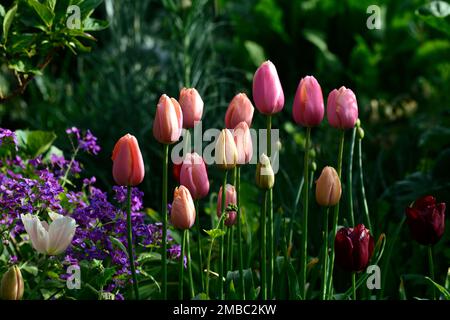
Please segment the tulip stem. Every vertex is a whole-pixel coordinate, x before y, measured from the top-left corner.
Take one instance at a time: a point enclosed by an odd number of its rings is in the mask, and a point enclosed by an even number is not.
[[[167,185],[168,157],[168,153],[169,145],[165,144],[163,146],[163,170],[162,193],[162,205],[161,212],[163,220],[162,249],[162,295],[163,299],[167,299],[167,218],[168,220],[167,213]]]
[[[428,246],[428,257],[429,261],[430,277],[433,281],[435,281],[434,266],[433,258],[432,245]],[[434,285],[433,288],[433,300],[436,300],[436,291]]]
[[[309,189],[309,154],[310,144],[311,128],[308,126],[306,134],[306,142],[304,158],[304,208],[303,206],[304,211],[302,225],[302,237],[301,260],[301,275],[300,291],[301,289],[303,299],[306,299],[306,287],[307,267],[307,263],[308,257],[307,253],[308,229],[308,223]]]
[[[243,264],[242,241],[242,234],[241,227],[242,221],[241,217],[240,198],[240,167],[236,167],[237,173],[236,187],[237,195],[237,222],[238,244],[238,253],[239,271],[241,291],[241,297],[244,301],[245,299],[245,287],[243,271]]]
[[[330,299],[332,295],[332,287],[333,273],[335,257],[334,246],[332,247],[330,258],[330,265],[328,275],[327,294]],[[341,178],[342,166],[342,161],[344,145],[345,136],[345,132],[343,129],[341,132],[339,150],[337,171],[339,178]],[[334,240],[336,236],[338,223],[339,213],[339,203],[337,203],[334,208],[333,219],[333,226],[332,230],[333,240]]]
[[[350,217],[350,221],[352,226],[355,226],[355,222],[353,206],[353,185],[352,180],[353,162],[354,148],[356,135],[357,127],[355,126],[352,131],[352,135],[350,144],[349,161],[348,165],[347,182],[348,188],[347,186],[348,192],[348,205]]]
[[[127,186],[127,229],[128,253],[130,266],[132,277],[133,283],[134,295],[136,300],[139,300],[139,295],[137,279],[135,265],[133,249],[132,231],[131,210],[131,202],[132,188],[131,186]]]
[[[261,296],[262,300],[267,300],[267,289],[266,285],[267,285],[266,265],[267,261],[266,256],[267,251],[266,244],[266,210],[268,195],[268,189],[264,193],[264,199],[263,199],[261,216],[260,225],[261,231],[260,235],[261,239],[261,266],[260,264],[261,270]]]
[[[198,241],[197,240],[198,256],[198,260],[200,272],[200,291],[203,292],[204,288],[203,266],[202,254],[201,235],[200,217],[199,204],[199,203],[199,199],[195,200],[196,218],[196,225]]]
[[[192,263],[190,249],[190,234],[189,230],[186,230],[186,244],[187,260],[188,276],[189,284],[190,296],[192,299],[195,295],[194,284],[193,280],[192,267]]]
[[[356,273],[354,272],[352,272],[352,286],[353,300],[356,300]]]
[[[219,299],[222,300],[224,299],[224,284],[223,280],[224,276],[224,246],[225,238],[223,235],[220,240],[220,249],[219,272]],[[226,213],[225,202],[226,204],[226,190],[227,178],[228,170],[225,170],[223,178],[222,189],[222,198],[221,209],[222,213],[221,216],[224,217]],[[223,229],[224,222],[223,221],[226,218],[220,219],[218,228]]]
[[[324,238],[323,243],[324,241],[323,256],[323,272],[322,293],[322,300],[326,300],[327,294],[327,281],[328,259],[328,242],[329,238],[328,227],[329,222],[328,221],[329,211],[329,207],[326,207],[326,209],[324,217]]]
[[[271,299],[273,298],[273,289],[274,257],[274,228],[273,205],[273,190],[271,187],[268,191],[267,207],[268,219],[268,230],[267,239],[269,244],[268,253],[268,263],[269,261],[268,269],[267,290],[268,298]],[[267,115],[267,155],[270,159],[272,155],[271,149],[272,145],[271,137],[272,117],[271,115]]]
[[[362,155],[362,139],[359,138],[358,145],[358,155],[359,171],[360,185],[363,202],[363,204],[364,212],[367,224],[372,234],[373,234],[369,212],[366,196],[364,182],[363,170]]]
[[[179,300],[183,300],[183,295],[184,275],[184,260],[185,252],[186,236],[187,230],[183,230],[182,234],[181,247],[180,252],[179,271]]]

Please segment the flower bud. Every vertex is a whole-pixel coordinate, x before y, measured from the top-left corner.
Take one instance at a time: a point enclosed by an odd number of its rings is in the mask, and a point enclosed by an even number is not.
[[[144,163],[137,139],[133,135],[127,134],[119,139],[114,147],[112,156],[113,166],[113,177],[116,183],[117,184],[123,186],[135,186],[141,183],[145,174]]]
[[[207,172],[205,163],[201,155],[200,157],[196,152],[187,154],[182,164],[180,175],[180,183],[188,188],[192,196],[195,200],[203,198],[208,194],[210,186]]]
[[[245,93],[239,93],[234,97],[230,103],[226,112],[225,119],[225,124],[228,129],[232,129],[236,127],[242,121],[246,122],[249,127],[251,126],[253,116],[254,112],[254,108],[250,100]]]
[[[255,73],[253,81],[253,99],[256,106],[260,113],[267,115],[271,115],[280,112],[284,105],[284,95],[277,71],[273,63],[269,61],[266,61],[259,67]]]
[[[183,128],[193,128],[195,123],[201,120],[203,112],[204,103],[201,97],[198,92],[195,88],[183,88],[180,92],[179,99],[179,103],[181,107],[183,115]]]
[[[341,183],[338,175],[336,171],[333,167],[326,166],[322,171],[320,176],[316,182],[316,200],[319,205],[328,207],[336,205],[339,201],[341,196]]]
[[[444,233],[445,227],[445,217],[446,203],[436,203],[436,199],[431,195],[417,199],[411,207],[406,208],[407,224],[408,224],[413,238],[419,243],[425,245],[433,245],[439,241]]]
[[[337,232],[334,245],[336,262],[340,267],[347,271],[356,272],[364,270],[367,266],[373,253],[374,245],[374,240],[369,231],[362,223],[353,228],[342,228]]]
[[[1,282],[0,291],[0,295],[1,299],[6,300],[19,300],[22,298],[24,291],[24,284],[21,272],[19,268],[14,264],[3,276]]]
[[[235,187],[229,184],[226,185],[225,194],[225,209],[230,205],[237,205],[237,195]],[[232,210],[234,211],[228,211],[225,213],[229,215],[227,217],[225,220],[225,225],[227,226],[231,226],[235,224],[237,215],[236,211]],[[217,207],[217,216],[220,218],[222,214],[222,188],[221,186],[218,194]]]
[[[167,95],[163,94],[160,98],[157,106],[154,123],[153,124],[153,134],[157,141],[164,144],[172,144],[179,140],[182,132],[183,116],[181,108],[178,102],[173,98],[169,98]]]
[[[358,138],[362,140],[364,138],[364,134],[365,134],[363,129],[362,127],[358,127],[357,130]]]
[[[236,145],[238,157],[237,162],[240,165],[249,163],[252,157],[253,153],[253,147],[252,140],[249,127],[246,122],[241,122],[234,128],[233,132],[234,140]]]
[[[340,129],[350,129],[354,127],[358,118],[358,109],[356,97],[352,90],[346,88],[343,86],[338,90],[334,89],[328,96],[327,105],[327,117],[329,124],[333,127]]]
[[[190,229],[195,222],[196,214],[195,208],[192,197],[188,189],[184,186],[180,186],[175,189],[174,194],[174,199],[172,203],[171,212],[170,217],[172,225],[176,228],[184,230],[186,229]]]
[[[324,105],[322,91],[320,86],[316,79],[312,76],[307,76],[301,80],[296,91],[293,107],[293,117],[295,122],[305,127],[314,127],[320,125],[324,116]]]
[[[270,163],[270,159],[264,154],[260,155],[260,160],[256,168],[256,183],[259,188],[267,190],[272,188],[274,185],[275,178],[274,173],[272,167]]]
[[[218,137],[217,142],[215,148],[215,161],[219,168],[224,170],[228,170],[232,169],[236,166],[238,157],[237,148],[232,133],[227,129],[223,129]]]

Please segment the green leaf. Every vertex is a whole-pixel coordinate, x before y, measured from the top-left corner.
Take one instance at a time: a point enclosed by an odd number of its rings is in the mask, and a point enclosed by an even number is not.
[[[215,239],[219,237],[224,236],[226,232],[224,230],[220,229],[212,229],[210,230],[203,230],[213,239]]]
[[[265,55],[264,50],[258,43],[251,41],[246,41],[245,40],[244,45],[248,53],[250,59],[255,66],[260,66],[266,59]]]
[[[128,252],[126,248],[120,240],[114,237],[111,236],[109,237],[113,245],[115,245],[121,249],[127,256],[128,258]]]
[[[425,279],[426,279],[438,289],[443,295],[445,299],[446,300],[450,300],[450,292],[448,291],[442,286],[434,281],[430,278],[429,277],[425,277]]]
[[[90,18],[87,18],[83,23],[83,31],[98,31],[106,29],[109,25],[108,21]],[[93,38],[92,35],[91,38]]]
[[[32,7],[47,27],[51,27],[53,20],[55,16],[54,12],[50,10],[50,8],[36,0],[28,0],[28,4]]]
[[[6,12],[3,6],[0,4],[0,17],[4,17]]]
[[[450,24],[446,18],[446,17],[450,15],[450,5],[444,1],[433,1],[416,10],[416,15],[427,24],[433,28],[445,33],[445,34],[450,35]]]
[[[8,10],[8,11],[5,16],[3,23],[3,35],[4,43],[6,43],[8,35],[8,33],[15,15],[17,11],[17,4]]]
[[[39,131],[17,130],[15,133],[17,137],[19,148],[23,149],[25,153],[34,158],[44,153],[49,150],[56,137],[55,133],[51,132],[43,131]]]
[[[137,261],[140,263],[151,262],[155,261],[157,262],[161,261],[162,258],[160,253],[152,252],[145,252],[147,253],[143,253],[138,256]]]
[[[210,298],[205,294],[207,293],[200,293],[196,295],[192,300],[210,300]]]
[[[93,13],[94,9],[98,7],[102,2],[103,4],[103,0],[85,0],[79,4],[81,15],[81,19],[83,23],[87,17],[88,18],[92,13]]]
[[[64,155],[62,150],[54,146],[51,146],[49,150],[46,154],[43,160],[45,161],[43,162],[48,162],[50,161],[52,156],[54,155],[58,157],[62,157]]]

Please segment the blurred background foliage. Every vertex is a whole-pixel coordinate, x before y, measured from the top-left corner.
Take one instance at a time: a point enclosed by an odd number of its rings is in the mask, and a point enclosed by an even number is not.
[[[450,6],[444,1],[433,2],[422,0],[350,0],[344,1],[320,0],[252,0],[240,1],[218,0],[100,0],[94,17],[108,22],[109,28],[94,34],[96,41],[89,41],[92,53],[59,49],[44,72],[36,72],[25,93],[0,105],[1,127],[51,130],[63,137],[63,130],[72,125],[93,131],[103,149],[98,158],[83,159],[87,169],[106,189],[112,185],[110,151],[118,138],[128,131],[139,138],[148,172],[142,189],[146,192],[146,206],[158,210],[160,194],[161,149],[151,134],[154,113],[160,94],[165,93],[176,98],[182,86],[195,86],[205,101],[203,128],[222,128],[227,104],[236,93],[245,91],[251,98],[251,82],[254,72],[262,61],[269,59],[277,66],[286,96],[285,110],[274,118],[274,127],[279,128],[282,147],[275,191],[276,226],[282,230],[283,222],[294,227],[292,256],[296,257],[301,207],[296,200],[301,177],[305,129],[295,126],[291,119],[292,102],[299,80],[306,75],[314,75],[321,84],[325,99],[329,91],[344,84],[357,94],[361,121],[366,134],[363,142],[363,158],[366,187],[375,236],[386,233],[388,244],[382,261],[383,295],[389,298],[399,298],[400,277],[405,280],[402,284],[408,298],[420,295],[431,288],[423,283],[415,283],[414,274],[427,273],[426,249],[413,244],[406,227],[400,227],[406,206],[421,195],[431,194],[450,205],[450,112],[448,100],[450,89]],[[258,254],[248,235],[258,230],[259,194],[253,185],[254,167],[243,168],[245,178],[243,199],[250,262]],[[317,177],[324,165],[336,165],[338,145],[336,131],[324,123],[313,134]],[[450,260],[449,231],[435,248],[438,282],[443,284]],[[311,258],[318,255],[321,241],[322,211],[314,206],[310,218]],[[381,10],[381,28],[371,30],[366,26],[368,6],[376,4]],[[220,184],[219,173],[211,167],[212,190],[211,205],[204,204],[206,213],[215,213],[214,198]],[[0,80],[1,92],[9,92],[13,79],[7,75],[7,61],[3,53]],[[357,221],[362,222],[362,199],[357,194],[355,202]],[[255,112],[254,128],[264,128],[264,119]],[[342,291],[348,287],[348,278],[342,275]],[[2,1],[3,8],[11,8],[13,1]],[[347,218],[345,196],[341,216]],[[318,272],[312,263],[311,273]]]

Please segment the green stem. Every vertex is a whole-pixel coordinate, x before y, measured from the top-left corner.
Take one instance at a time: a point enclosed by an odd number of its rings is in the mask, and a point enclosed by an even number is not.
[[[274,249],[274,228],[273,205],[273,189],[269,189],[268,192],[267,206],[268,222],[268,227],[267,240],[269,245],[268,248],[268,262],[267,285],[267,294],[269,299],[273,299],[274,263],[274,256],[275,258]],[[271,136],[272,118],[270,114],[267,118],[267,149],[268,157],[270,158],[272,154],[271,146],[272,146]]]
[[[224,284],[223,280],[224,276],[224,260],[224,236],[222,236],[220,240],[220,248],[219,271],[219,299],[222,300],[224,299]],[[222,200],[221,207],[222,213],[221,217],[226,217],[225,216],[226,212],[225,203],[226,205],[226,192],[227,176],[228,172],[229,171],[225,170],[223,178],[222,189]],[[226,218],[222,218],[219,224],[219,228],[223,229],[224,219]]]
[[[307,266],[307,261],[308,257],[307,253],[308,227],[309,186],[309,156],[310,142],[311,128],[308,126],[306,134],[306,142],[304,160],[304,207],[304,211],[302,225],[302,237],[301,260],[301,273],[300,277],[301,281],[300,286],[300,291],[301,289],[303,299],[306,299],[306,288]]]
[[[363,202],[363,207],[366,220],[369,230],[373,233],[370,217],[369,212],[366,196],[364,182],[363,170],[362,155],[362,139],[358,139],[358,153],[359,173],[360,185]]]
[[[433,258],[432,245],[428,246],[428,256],[430,273],[430,277],[434,282],[435,280],[434,265]],[[436,300],[436,291],[434,285],[433,288],[433,300]]]
[[[324,219],[324,226],[323,224],[324,231],[324,237],[323,241],[324,245],[323,250],[323,272],[322,291],[322,300],[326,300],[327,294],[327,281],[328,259],[328,242],[329,238],[328,225],[329,207],[327,207],[325,212]]]
[[[67,181],[68,175],[71,169],[77,155],[79,151],[79,145],[74,151],[73,155],[72,156],[68,166],[64,174],[62,181],[61,187],[64,188],[65,185]]]
[[[168,220],[167,213],[167,182],[168,160],[168,153],[169,145],[165,144],[163,146],[163,172],[162,191],[162,195],[161,212],[163,220],[162,249],[162,295],[163,299],[167,299],[167,218]]]
[[[335,257],[334,246],[332,247],[330,258],[330,263],[328,275],[327,294],[330,299],[332,295],[332,284],[334,264]],[[345,136],[345,132],[346,131],[342,130],[340,140],[338,160],[338,167],[337,171],[339,178],[341,178],[342,168],[342,161],[344,145]],[[339,202],[334,208],[332,234],[334,239],[336,235],[337,231],[339,214]]]
[[[356,134],[357,129],[355,125],[352,131],[352,136],[350,144],[349,161],[348,166],[347,179],[348,201],[348,205],[350,217],[351,226],[355,226],[354,212],[353,207],[353,186],[352,179],[353,161],[354,149]]]
[[[191,299],[194,298],[195,294],[193,278],[192,267],[192,263],[190,249],[190,234],[189,230],[187,230],[186,241],[187,262],[189,284],[190,296]]]
[[[233,270],[234,246],[234,228],[232,227],[231,226],[229,230],[230,234],[229,245],[229,255],[230,255],[228,268],[229,272],[231,270]]]
[[[266,265],[267,261],[266,256],[267,251],[266,246],[266,207],[268,195],[268,191],[264,191],[264,200],[263,198],[261,217],[260,223],[261,253],[261,261],[260,265],[261,269],[261,296],[262,300],[267,300],[267,290],[266,283],[267,279],[266,270]]]
[[[202,255],[201,234],[200,217],[199,204],[199,200],[195,200],[196,214],[196,220],[197,238],[198,236],[197,242],[198,256],[198,260],[200,272],[200,290],[202,293],[204,289],[203,264]]]
[[[354,272],[352,272],[352,288],[353,296],[353,300],[356,300],[356,273]]]
[[[240,167],[237,167],[237,179],[236,183],[237,201],[237,209],[238,207],[237,216],[237,223],[238,245],[238,253],[239,271],[240,281],[241,293],[241,297],[244,301],[245,299],[245,287],[243,271],[243,264],[242,241],[242,237],[241,224],[242,224],[240,204]]]
[[[183,300],[183,295],[184,277],[184,262],[185,250],[186,238],[186,234],[187,230],[183,230],[182,235],[181,247],[180,252],[179,271],[179,300]]]
[[[127,233],[128,251],[129,261],[132,275],[134,294],[136,300],[139,300],[139,295],[137,279],[135,267],[134,255],[133,250],[132,232],[131,211],[131,199],[132,187],[128,185],[127,190]]]

